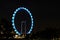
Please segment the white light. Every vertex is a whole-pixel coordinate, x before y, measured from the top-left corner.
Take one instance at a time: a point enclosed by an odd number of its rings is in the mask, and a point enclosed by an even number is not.
[[[12,28],[16,29],[15,26]]]
[[[18,34],[17,30],[16,33]]]
[[[11,21],[14,22],[14,20]]]
[[[21,9],[19,8],[18,8],[17,11]]]
[[[13,12],[16,13],[16,11]]]
[[[14,17],[11,18],[14,19]]]
[[[15,16],[15,14],[12,15]]]
[[[13,30],[16,32],[18,30]]]
[[[14,26],[14,22],[12,25]]]
[[[32,16],[31,17],[32,19]]]
[[[16,9],[16,13],[18,10],[19,9]]]

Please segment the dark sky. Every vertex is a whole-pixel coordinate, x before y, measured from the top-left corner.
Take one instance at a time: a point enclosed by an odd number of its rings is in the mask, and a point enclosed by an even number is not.
[[[11,22],[11,18],[13,13],[15,10],[16,9],[19,7],[24,7],[28,8],[31,12],[34,18],[34,30],[40,30],[41,29],[42,30],[46,28],[47,27],[48,28],[50,27],[57,28],[55,27],[59,28],[60,24],[60,20],[59,22],[60,18],[59,19],[60,16],[56,10],[58,9],[56,5],[59,5],[55,3],[57,2],[53,1],[50,1],[46,0],[42,1],[44,0],[3,0],[5,1],[1,0],[0,1],[0,17],[3,17],[7,19]]]

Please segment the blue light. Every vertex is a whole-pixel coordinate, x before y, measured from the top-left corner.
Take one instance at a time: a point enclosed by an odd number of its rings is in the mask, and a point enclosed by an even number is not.
[[[11,24],[14,26],[14,23]]]
[[[16,32],[18,30],[13,30]]]
[[[12,15],[15,16],[15,14]]]
[[[14,22],[14,20],[11,21]]]
[[[16,29],[15,26],[12,28]]]
[[[29,31],[28,30],[27,34],[30,34],[33,28],[33,17],[29,10],[27,8],[21,7],[19,8],[17,8],[14,12],[12,18],[12,24],[13,28],[16,33],[16,34],[21,35],[21,33],[17,31],[14,21],[15,16],[18,11],[22,9],[28,12],[31,18],[31,27]]]
[[[14,17],[11,18],[14,20]]]

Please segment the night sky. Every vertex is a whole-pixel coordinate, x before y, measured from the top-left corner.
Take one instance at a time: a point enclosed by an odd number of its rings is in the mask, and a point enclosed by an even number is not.
[[[58,13],[60,12],[57,12],[57,8],[58,9],[56,5],[59,5],[55,3],[57,2],[53,1],[50,1],[46,0],[42,1],[44,0],[3,0],[5,1],[1,0],[0,1],[0,18],[2,18],[2,17],[6,19],[11,22],[11,18],[13,13],[15,10],[16,9],[19,7],[24,7],[28,8],[31,12],[34,18],[34,30],[32,31],[36,32],[37,29],[37,31],[41,30],[45,30],[47,28],[52,28],[50,27],[55,28],[59,28],[60,26],[60,17],[59,19],[60,15]]]

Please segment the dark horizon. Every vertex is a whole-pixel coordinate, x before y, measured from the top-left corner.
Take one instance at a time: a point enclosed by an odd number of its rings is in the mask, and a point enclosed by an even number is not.
[[[60,29],[60,17],[59,19],[60,16],[57,10],[58,9],[56,5],[59,5],[57,4],[56,3],[55,1],[53,2],[46,0],[42,1],[44,0],[13,0],[15,1],[9,0],[1,0],[0,3],[0,20],[3,18],[9,21],[11,25],[11,23],[12,15],[17,8],[22,7],[27,7],[25,8],[29,9],[33,16],[34,20],[34,24],[33,33],[36,33],[37,31],[41,32],[40,31],[48,30],[50,28],[54,30],[57,29],[57,30]]]

